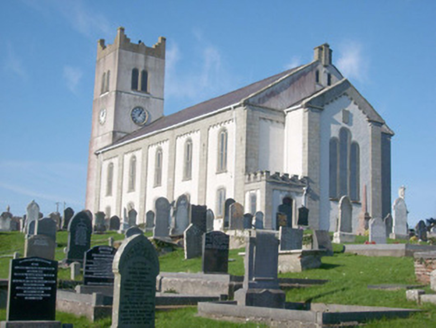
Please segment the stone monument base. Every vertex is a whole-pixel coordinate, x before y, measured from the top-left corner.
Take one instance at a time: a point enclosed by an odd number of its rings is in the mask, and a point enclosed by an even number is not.
[[[352,233],[342,232],[335,232],[333,236],[333,243],[338,243],[336,244],[348,242],[349,243],[353,243],[355,240],[356,235]]]
[[[58,321],[2,321],[0,324],[0,328],[60,328],[62,327],[62,323]]]
[[[322,264],[321,260],[322,256],[326,256],[326,250],[322,249],[323,250],[300,250],[280,251],[278,258],[278,269],[279,273],[294,272],[300,272],[309,269],[319,268]]]
[[[284,308],[286,299],[286,293],[279,289],[257,289],[251,288],[249,289],[240,289],[235,292],[234,297],[238,305],[243,306],[251,306],[273,308]]]
[[[409,240],[409,235],[405,235],[401,234],[390,233],[389,236],[390,239],[396,239],[405,240]]]

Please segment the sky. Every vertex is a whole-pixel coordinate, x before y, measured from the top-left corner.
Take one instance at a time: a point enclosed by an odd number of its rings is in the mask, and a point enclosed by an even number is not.
[[[181,1],[37,0],[1,1],[0,9],[0,144],[0,213],[9,206],[14,215],[25,215],[26,205],[35,199],[45,215],[69,205],[77,211],[84,209],[88,148],[90,134],[97,40],[105,39],[107,44],[112,44],[118,27],[122,25],[132,42],[141,41],[150,46],[156,43],[160,35],[167,38],[165,88],[165,115],[170,114],[197,103],[225,93],[312,60],[314,47],[327,42],[333,50],[333,63],[382,116],[395,134],[392,140],[392,200],[398,197],[398,187],[405,185],[410,224],[416,225],[418,220],[436,216],[436,107],[436,1],[393,0],[339,1],[284,1],[226,1]]]

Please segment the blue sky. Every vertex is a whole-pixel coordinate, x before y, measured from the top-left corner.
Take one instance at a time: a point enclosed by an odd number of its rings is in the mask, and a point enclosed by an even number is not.
[[[436,111],[434,97],[436,93],[436,1],[389,0],[379,1],[112,1],[17,0],[0,3],[0,44],[0,111],[0,212],[9,204],[14,215],[24,215],[26,206],[34,198],[44,214],[54,211],[56,201],[79,210],[84,206],[88,149],[90,130],[97,40],[101,38],[112,44],[118,26],[123,26],[133,43],[141,40],[150,47],[161,35],[167,38],[165,113],[169,114],[191,105],[312,60],[314,47],[328,41],[333,51],[333,62],[383,117],[396,134],[392,141],[392,195],[395,200],[399,186],[405,185],[410,223],[415,224],[417,220],[436,216]]]

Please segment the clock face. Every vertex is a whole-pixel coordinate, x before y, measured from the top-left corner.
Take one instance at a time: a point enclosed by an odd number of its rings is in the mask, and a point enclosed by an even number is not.
[[[134,123],[138,125],[143,125],[147,122],[148,118],[148,113],[144,108],[140,107],[136,107],[132,109],[131,114],[131,118]]]
[[[106,119],[107,113],[106,109],[101,109],[100,113],[99,114],[99,120],[100,124],[104,125],[103,124],[105,123]]]

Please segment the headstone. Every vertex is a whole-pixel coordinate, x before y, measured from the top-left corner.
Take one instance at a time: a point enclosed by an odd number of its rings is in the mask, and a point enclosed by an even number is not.
[[[12,214],[8,212],[3,212],[0,216],[0,231],[11,231],[11,228]]]
[[[227,199],[226,200],[224,206],[224,228],[228,228],[229,227],[230,215],[230,204],[231,206],[234,202],[235,204],[235,200],[231,198]]]
[[[49,237],[53,239],[54,242],[56,242],[56,238],[57,226],[56,222],[49,218],[44,218],[36,221],[36,234],[39,235],[44,235]]]
[[[153,233],[153,237],[169,237],[169,224],[171,207],[167,199],[163,197],[161,197],[156,200],[155,205],[156,209],[155,213],[156,213]]]
[[[80,272],[81,266],[82,265],[78,262],[72,262],[70,265],[70,277],[73,281],[77,279],[80,275],[81,271]]]
[[[408,237],[407,220],[407,215],[408,213],[406,204],[404,198],[400,197],[394,201],[392,208],[393,225],[392,229],[392,233],[393,237],[403,238]]]
[[[415,232],[418,239],[418,240],[423,241],[427,241],[427,228],[425,222],[422,220],[420,220],[415,227]]]
[[[112,327],[122,328],[127,327],[155,327],[155,317],[156,276],[159,274],[159,261],[156,251],[150,241],[143,235],[135,235],[125,240],[124,240],[115,256],[113,264],[113,271],[115,276],[114,289],[112,319]]]
[[[154,226],[155,214],[154,212],[150,210],[146,214],[146,231],[153,231]]]
[[[384,221],[386,229],[386,236],[389,237],[389,236],[392,232],[393,223],[393,219],[390,213],[388,213],[386,217],[385,216]]]
[[[195,225],[191,223],[188,227],[184,232],[184,247],[185,259],[189,259],[201,256],[202,254],[202,241],[204,232]]]
[[[114,243],[114,238],[113,237],[109,237],[108,240],[108,246],[113,247]]]
[[[202,269],[203,273],[207,274],[212,273],[222,273],[227,274],[228,270],[229,242],[229,236],[224,233],[220,231],[211,231],[213,232],[208,232],[203,235],[203,240]]]
[[[36,221],[39,219],[40,209],[38,204],[33,200],[27,207],[26,210],[27,211],[26,216],[26,226],[29,226],[31,222]],[[26,229],[26,234],[29,235],[28,229],[27,231]],[[32,234],[34,233],[29,233]]]
[[[120,218],[117,216],[113,216],[110,218],[109,225],[109,230],[116,231],[118,231],[120,228]]]
[[[279,235],[280,245],[280,249],[281,251],[302,249],[303,234],[303,230],[299,229],[295,229],[287,227],[280,227]]]
[[[82,263],[84,258],[84,254],[90,247],[91,236],[92,230],[92,220],[87,211],[82,211],[78,213],[70,220],[68,228],[69,234],[68,233],[67,259],[67,264],[75,261]]]
[[[62,220],[62,229],[65,230],[69,227],[68,226],[69,222],[74,215],[74,210],[70,207],[69,207],[64,210],[64,214]]]
[[[26,221],[27,217],[27,216],[25,213],[22,218],[21,229],[22,232],[25,232],[27,227]]]
[[[56,224],[57,230],[61,230],[62,226],[62,222],[60,213],[58,212],[51,212],[48,217],[53,220]]]
[[[288,218],[286,214],[281,212],[277,212],[276,216],[277,218],[277,230],[281,227],[287,227],[288,222]]]
[[[300,226],[308,226],[309,224],[309,209],[304,206],[303,206],[299,208],[298,209],[298,219],[297,224]]]
[[[37,220],[33,220],[29,222],[27,226],[27,233],[26,235],[27,237],[35,234],[36,230],[35,232],[36,228],[35,230]]]
[[[229,209],[230,213],[229,218],[230,222],[229,223],[229,229],[232,230],[243,230],[244,228],[244,210],[243,206],[239,203],[235,202],[236,203],[231,204]]]
[[[244,213],[243,224],[243,229],[252,229],[253,215],[250,213],[246,213],[245,215]]]
[[[107,246],[96,246],[85,252],[84,273],[83,277],[84,285],[99,286],[109,286],[113,285],[114,280],[114,276],[112,271],[112,267],[115,254],[117,250],[115,248]]]
[[[374,218],[369,221],[369,240],[370,242],[374,242],[377,244],[385,244],[387,243],[386,236],[386,228],[385,224],[381,218]]]
[[[263,212],[259,211],[255,213],[255,227],[258,231],[260,229],[264,229],[264,216]]]
[[[32,235],[27,238],[25,238],[25,242],[24,257],[38,257],[50,260],[55,260],[55,254],[56,244],[54,240],[50,237],[46,235],[40,235]]]
[[[337,231],[340,232],[352,233],[352,205],[350,199],[346,196],[344,196],[340,199],[339,204],[339,214],[338,227]]]
[[[128,221],[129,227],[132,227],[137,225],[137,211],[134,209],[130,209],[128,213]]]
[[[288,202],[286,197],[284,200],[284,203],[278,206],[278,212],[283,213],[286,217],[285,222],[287,223],[283,226],[292,227],[293,212],[292,203]]]
[[[206,212],[206,232],[209,232],[213,230],[214,228],[214,214],[212,210],[210,209],[209,208]]]
[[[21,218],[19,217],[13,216],[10,223],[10,227],[11,231],[20,231],[21,229]]]
[[[95,212],[94,219],[93,231],[97,233],[101,233],[105,231],[106,230],[105,217],[105,213],[101,211],[100,211],[96,213]]]
[[[125,235],[126,238],[128,238],[134,235],[139,234],[144,234],[144,231],[139,228],[140,227],[134,226],[126,230]]]
[[[57,279],[58,262],[36,257],[11,260],[10,269],[8,298],[7,321],[50,321],[55,320],[56,297]]]
[[[313,243],[312,248],[316,250],[317,249],[325,249],[326,251],[325,255],[328,256],[333,256],[333,250],[329,232],[324,230],[314,230],[313,233]]]
[[[179,196],[176,203],[176,207],[174,213],[174,221],[173,228],[171,232],[172,235],[182,235],[187,228],[189,224],[190,204],[187,196],[186,195],[182,195],[180,196]]]
[[[367,207],[367,198],[366,185],[364,185],[363,189],[363,193],[361,211],[359,214],[358,225],[356,232],[357,235],[365,235],[365,233],[369,228],[369,221],[371,218],[368,212]]]
[[[201,231],[206,232],[206,214],[207,208],[206,206],[198,205],[192,205],[191,208],[191,223],[197,226]]]

